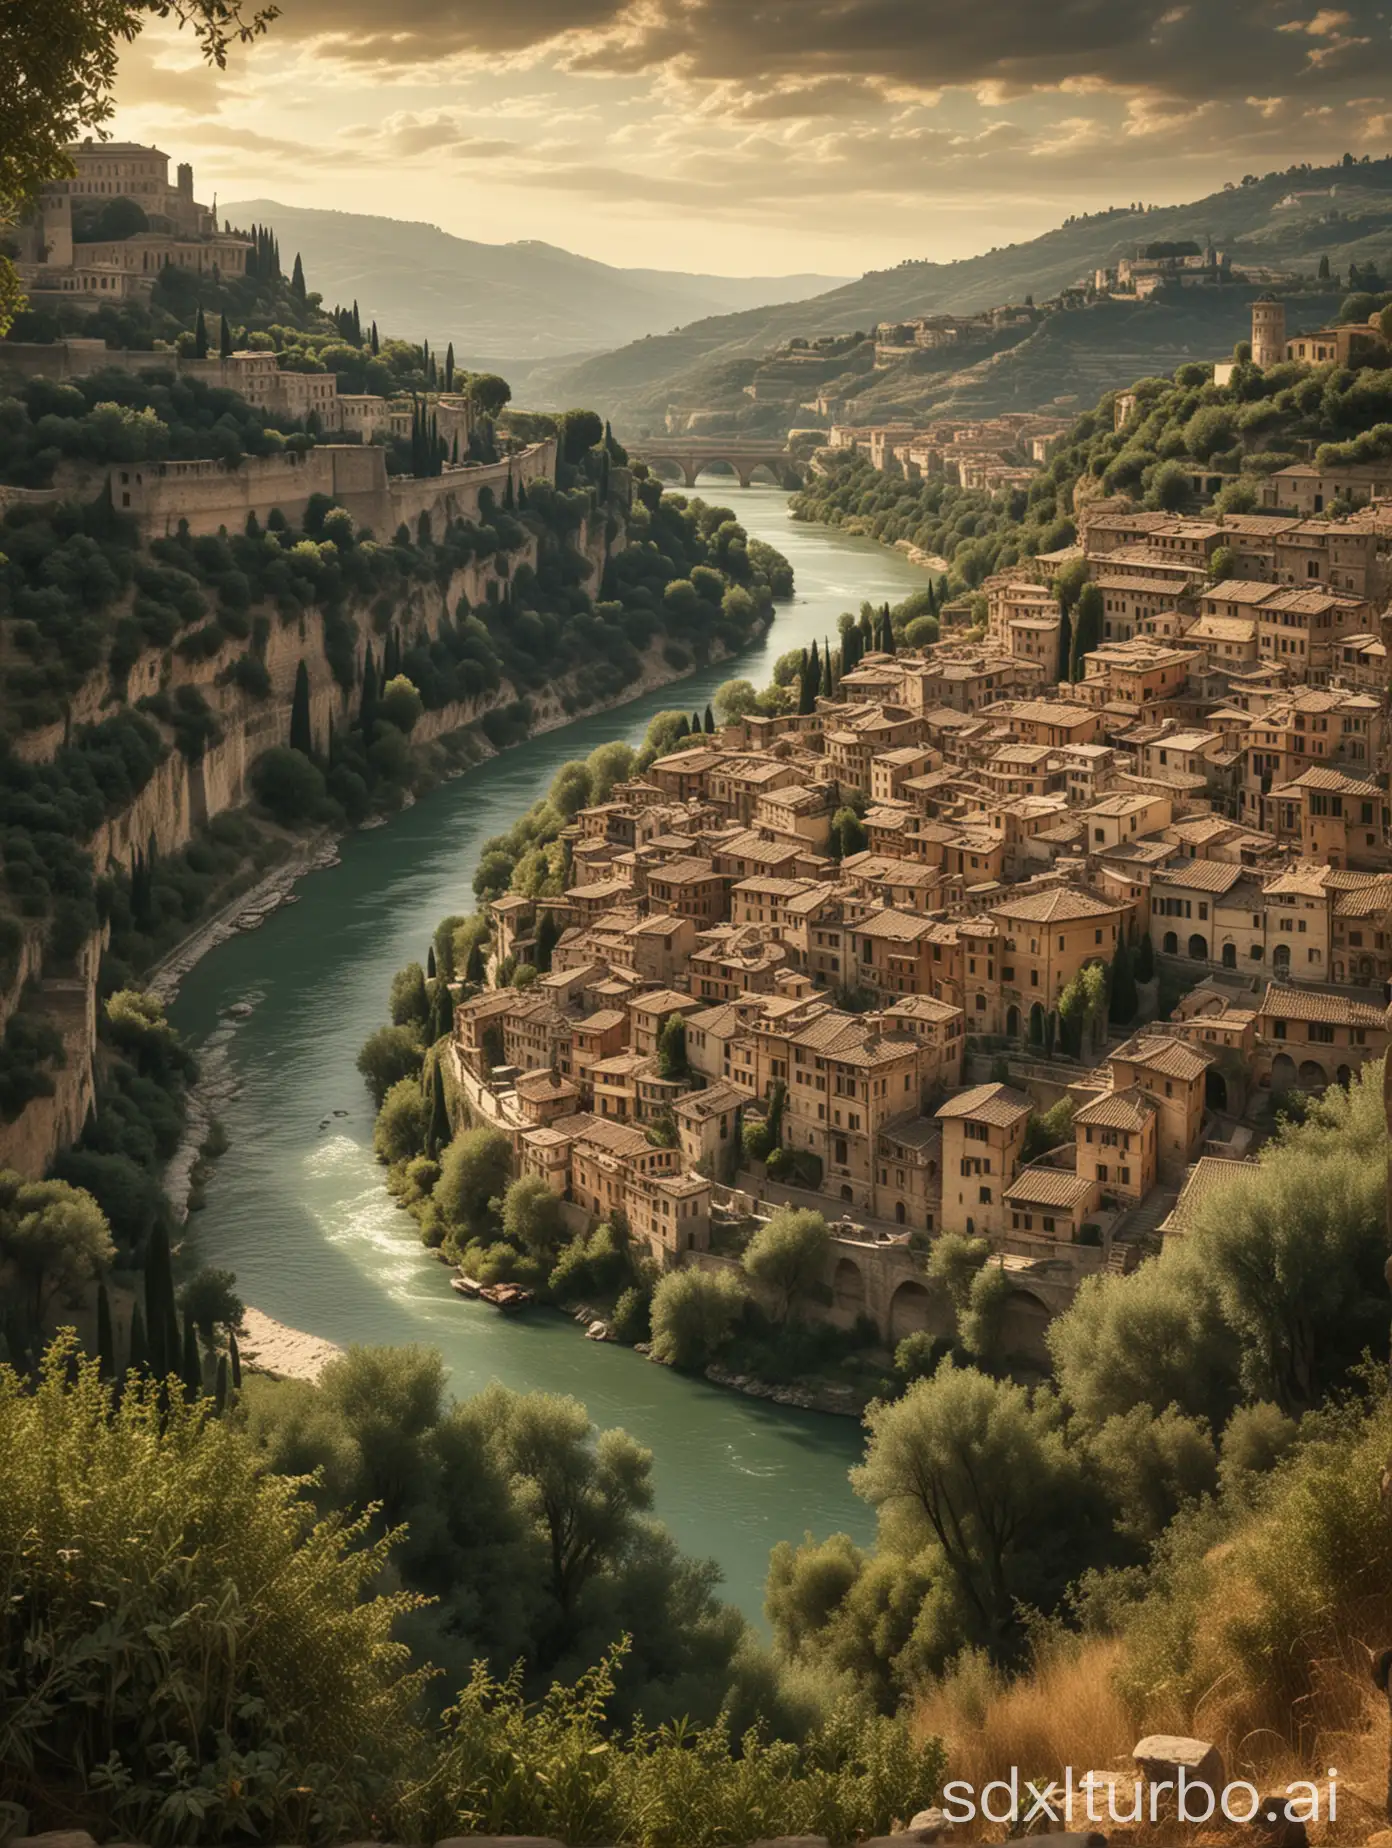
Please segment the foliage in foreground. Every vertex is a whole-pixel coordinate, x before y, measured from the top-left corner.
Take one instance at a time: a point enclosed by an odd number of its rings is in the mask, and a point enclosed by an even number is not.
[[[51,1347],[34,1392],[10,1368],[0,1368],[0,1803],[26,1810],[34,1827],[83,1824],[165,1847],[243,1836],[316,1840],[368,1825],[419,1739],[414,1714],[423,1677],[390,1632],[414,1598],[371,1595],[390,1543],[369,1543],[360,1524],[314,1518],[296,1481],[267,1474],[241,1431],[151,1386],[129,1385],[117,1404],[93,1362],[81,1362],[69,1384],[70,1339]]]
[[[517,1676],[500,1683],[479,1668],[446,1719],[447,1734],[433,1786],[452,1826],[480,1834],[524,1833],[557,1837],[571,1844],[630,1843],[646,1848],[713,1848],[717,1844],[815,1832],[839,1843],[881,1833],[934,1800],[941,1781],[945,1760],[939,1739],[915,1743],[901,1722],[869,1717],[855,1705],[842,1705],[801,1745],[770,1743],[755,1729],[735,1744],[723,1722],[704,1729],[680,1723],[650,1731],[638,1726],[621,1744],[607,1735],[605,1722],[619,1650],[570,1687],[556,1686],[538,1707],[525,1706]]]
[[[679,1719],[654,1730],[632,1716],[615,1678],[631,1644],[620,1636],[571,1687],[555,1681],[540,1705],[529,1704],[522,1665],[501,1680],[481,1662],[439,1724],[427,1721],[422,1697],[431,1669],[414,1667],[394,1631],[421,1600],[376,1589],[393,1576],[399,1539],[368,1509],[358,1521],[318,1512],[304,1497],[337,1499],[302,1477],[277,1474],[240,1422],[131,1376],[119,1398],[65,1337],[51,1347],[35,1386],[0,1367],[0,1828],[78,1827],[173,1848],[251,1839],[320,1843],[368,1833],[420,1840],[468,1829],[559,1834],[571,1842],[685,1848],[804,1830],[842,1841],[883,1831],[933,1798],[943,1771],[941,1746],[852,1704],[837,1708],[795,1745],[722,1711],[706,1726]],[[494,1427],[506,1409],[518,1501],[492,1570],[513,1571],[546,1524],[546,1501],[588,1433],[578,1406],[549,1450],[542,1430],[550,1402],[496,1394],[481,1401]],[[614,1477],[641,1471],[642,1459],[622,1433],[611,1433],[568,1504],[580,1551],[557,1571],[600,1551],[615,1517]],[[355,1443],[325,1465],[389,1489],[403,1446],[360,1403]],[[342,1362],[340,1388],[381,1386],[381,1356],[359,1377]],[[428,1530],[430,1512],[417,1497],[399,1495]],[[462,1430],[445,1446],[464,1463]]]

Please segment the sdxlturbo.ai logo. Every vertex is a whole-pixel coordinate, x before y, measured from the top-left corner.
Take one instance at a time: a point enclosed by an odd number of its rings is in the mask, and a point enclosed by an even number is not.
[[[1238,1779],[1218,1787],[1179,1768],[1176,1779],[1148,1779],[1087,1771],[1080,1776],[1069,1766],[1063,1780],[1044,1783],[1025,1777],[1014,1767],[1008,1778],[989,1781],[979,1790],[964,1780],[949,1781],[943,1788],[943,1809],[954,1825],[979,1819],[998,1824],[1034,1826],[1075,1822],[1132,1824],[1172,1819],[1187,1824],[1204,1824],[1220,1815],[1231,1823],[1249,1824],[1261,1813],[1263,1820],[1314,1823],[1337,1820],[1337,1768],[1329,1767],[1326,1783],[1299,1780],[1264,1796],[1252,1783]]]

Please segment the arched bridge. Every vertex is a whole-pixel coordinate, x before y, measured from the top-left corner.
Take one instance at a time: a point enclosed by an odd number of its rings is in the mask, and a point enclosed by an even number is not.
[[[766,468],[780,487],[798,488],[804,480],[804,463],[789,452],[785,444],[773,440],[657,437],[626,445],[631,459],[644,461],[652,468],[665,464],[680,470],[686,487],[694,488],[702,471],[713,464],[726,464],[734,471],[741,487],[750,487],[755,469]]]

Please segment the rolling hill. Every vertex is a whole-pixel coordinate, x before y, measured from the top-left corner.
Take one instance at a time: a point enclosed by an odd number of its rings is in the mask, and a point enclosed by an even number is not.
[[[711,316],[667,334],[648,336],[601,356],[534,367],[528,393],[538,403],[598,402],[630,431],[652,427],[673,408],[679,412],[724,406],[749,421],[748,400],[738,403],[756,361],[794,336],[814,337],[938,311],[967,312],[1032,295],[1039,301],[1150,241],[1211,238],[1241,265],[1314,273],[1321,255],[1340,273],[1353,261],[1392,272],[1392,160],[1282,174],[1227,188],[1193,203],[1137,213],[1125,209],[1078,218],[1037,238],[950,263],[912,260],[813,297]],[[1092,392],[1098,373],[1108,371],[1110,329],[1126,329],[1109,383],[1133,375],[1136,358],[1181,350],[1200,330],[1186,324],[1209,309],[1138,303],[1136,316],[1102,317],[1088,325],[1096,343],[1061,354],[1080,376],[1061,379],[1046,395]],[[1241,334],[1251,291],[1232,290],[1216,312],[1207,356],[1218,356]],[[998,359],[991,369],[1012,385],[1007,403],[1021,405],[1026,375]],[[1305,305],[1314,313],[1328,313],[1338,294]]]
[[[606,349],[704,317],[822,293],[839,279],[815,274],[744,278],[612,267],[544,243],[527,241],[501,245],[462,240],[425,223],[285,205],[263,198],[223,204],[218,212],[236,226],[267,222],[276,230],[287,271],[296,251],[302,255],[307,278],[329,306],[358,300],[361,314],[387,332],[441,346],[452,340],[460,363],[474,368],[498,365],[521,377],[528,361]]]

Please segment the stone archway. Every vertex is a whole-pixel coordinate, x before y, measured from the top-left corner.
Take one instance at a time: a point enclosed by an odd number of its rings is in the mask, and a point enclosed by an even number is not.
[[[1335,1077],[1338,1084],[1346,1090],[1350,1087],[1353,1075],[1349,1066],[1341,1063],[1337,1069]]]
[[[898,1286],[891,1299],[889,1317],[889,1331],[890,1345],[894,1346],[910,1334],[929,1331],[932,1319],[933,1301],[930,1291],[925,1285],[913,1280],[907,1280]]]
[[[1232,941],[1223,943],[1221,955],[1222,966],[1226,969],[1235,969],[1237,965],[1237,953],[1236,946]]]
[[[1188,941],[1188,957],[1193,960],[1208,960],[1208,944],[1206,938],[1198,933],[1192,933]]]
[[[1217,1068],[1210,1066],[1205,1073],[1205,1102],[1208,1108],[1220,1113],[1226,1113],[1228,1106],[1228,1089],[1225,1077]]]
[[[1299,1082],[1302,1089],[1310,1090],[1326,1088],[1328,1081],[1324,1068],[1315,1060],[1307,1059],[1299,1066]]]
[[[1005,1030],[1007,1037],[1017,1040],[1020,1036],[1020,1011],[1018,1006],[1012,1002],[1008,1008],[1006,1014]]]
[[[832,1281],[833,1303],[837,1315],[845,1317],[848,1322],[852,1322],[865,1311],[866,1296],[864,1279],[859,1266],[847,1257],[841,1257],[836,1263]]]
[[[1277,945],[1273,951],[1272,961],[1273,971],[1276,975],[1289,975],[1291,963],[1291,950],[1289,946],[1283,943]]]
[[[1294,1061],[1287,1053],[1279,1053],[1273,1058],[1271,1080],[1273,1090],[1282,1091],[1292,1088],[1297,1083],[1297,1069]]]
[[[1045,1332],[1051,1319],[1049,1308],[1035,1295],[1027,1290],[1015,1289],[1006,1297],[1001,1315],[1000,1336],[1002,1351],[1009,1357],[1029,1360],[1041,1365],[1049,1364],[1049,1353],[1045,1340]]]
[[[1178,954],[1178,940],[1175,931],[1165,932],[1162,944],[1162,953],[1171,955]]]

